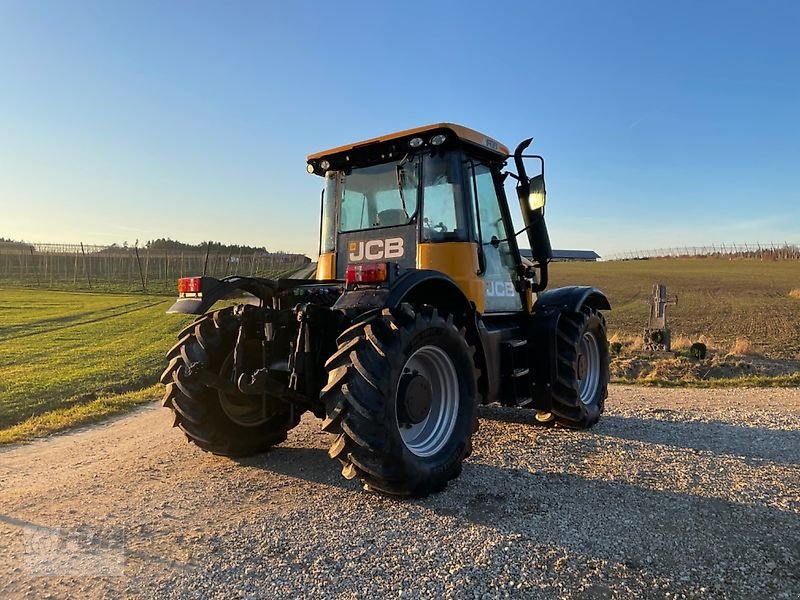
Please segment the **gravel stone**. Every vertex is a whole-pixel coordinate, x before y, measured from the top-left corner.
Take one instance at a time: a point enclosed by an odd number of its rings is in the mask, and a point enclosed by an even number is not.
[[[480,408],[481,427],[462,475],[442,493],[425,499],[394,499],[363,492],[356,481],[345,481],[327,455],[328,435],[319,433],[319,422],[308,415],[285,443],[264,455],[236,461],[209,455],[186,443],[166,411],[154,405],[105,424],[0,451],[0,597],[161,598],[602,598],[798,598],[800,589],[800,389],[753,389],[689,390],[612,386],[604,418],[589,432],[536,426],[530,412],[496,407]]]

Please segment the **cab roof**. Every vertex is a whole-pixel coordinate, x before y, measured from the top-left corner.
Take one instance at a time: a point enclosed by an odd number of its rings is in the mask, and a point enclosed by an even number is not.
[[[499,142],[472,129],[460,125],[449,123],[438,123],[396,132],[319,152],[307,156],[307,162],[316,161],[322,158],[349,152],[353,150],[369,146],[406,138],[421,137],[427,144],[426,133],[445,130],[452,132],[459,140],[495,154],[500,158],[505,159],[510,155],[507,147]]]

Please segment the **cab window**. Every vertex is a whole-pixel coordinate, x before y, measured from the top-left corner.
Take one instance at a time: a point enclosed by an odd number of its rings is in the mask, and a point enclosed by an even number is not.
[[[426,155],[423,166],[423,203],[422,242],[465,241],[469,239],[469,220],[462,200],[462,191],[459,156],[453,152],[444,156]]]
[[[467,170],[471,183],[468,189],[471,206],[477,207],[474,226],[479,237],[480,246],[484,261],[484,270],[481,276],[484,280],[485,294],[485,305],[487,312],[498,311],[514,311],[522,309],[522,300],[514,285],[516,267],[515,260],[508,239],[514,234],[506,228],[493,174],[488,166],[480,162],[467,161]]]

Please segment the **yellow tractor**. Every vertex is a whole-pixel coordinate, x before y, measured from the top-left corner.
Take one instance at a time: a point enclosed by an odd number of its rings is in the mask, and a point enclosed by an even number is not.
[[[532,140],[522,141],[512,155],[503,144],[466,127],[444,123],[407,130],[314,154],[307,158],[307,171],[324,178],[317,280],[189,277],[178,280],[179,298],[170,311],[203,315],[180,334],[178,343],[167,353],[168,365],[160,380],[167,386],[164,403],[174,411],[175,423],[200,448],[220,455],[239,456],[259,453],[284,440],[306,410],[323,420],[322,429],[335,435],[329,456],[340,461],[345,478],[359,478],[367,489],[394,495],[425,495],[442,489],[459,475],[477,429],[477,404],[499,403],[534,411],[539,422],[586,429],[598,421],[607,395],[609,353],[603,311],[611,308],[604,294],[593,287],[567,287],[545,291],[552,252],[545,221],[544,159],[524,152]],[[504,189],[507,177],[513,178],[525,227],[515,233]],[[209,312],[214,303],[233,294],[247,294],[247,302]],[[516,236],[526,232],[533,260],[522,260]],[[536,164],[536,176],[528,177],[525,162]],[[516,173],[506,169],[512,159]]]

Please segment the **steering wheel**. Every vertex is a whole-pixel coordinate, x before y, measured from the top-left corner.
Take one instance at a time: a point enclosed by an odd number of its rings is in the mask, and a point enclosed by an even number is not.
[[[432,229],[433,229],[439,233],[443,233],[448,232],[448,229],[446,225],[442,222],[438,223],[438,224],[433,226]]]

